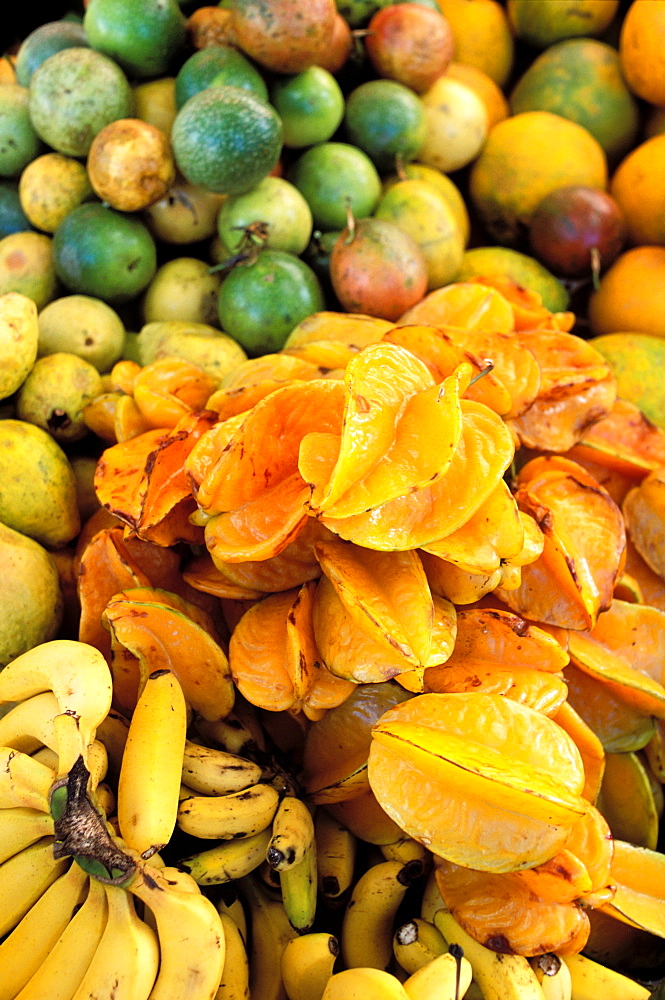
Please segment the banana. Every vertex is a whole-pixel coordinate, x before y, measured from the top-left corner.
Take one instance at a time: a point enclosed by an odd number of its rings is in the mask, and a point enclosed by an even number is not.
[[[10,934],[0,943],[0,1000],[12,1000],[23,988],[49,954],[87,893],[88,877],[76,863],[72,863],[67,871],[58,878],[37,900]]]
[[[342,959],[347,969],[362,967],[387,970],[394,959],[392,943],[395,917],[407,890],[422,873],[422,864],[415,860],[404,865],[398,861],[383,861],[369,868],[358,880],[355,885],[343,916],[340,939]]]
[[[89,749],[87,762],[87,766],[90,773],[89,788],[94,791],[100,783],[106,776],[108,769],[108,755],[104,744],[98,740],[94,740]]]
[[[0,809],[21,806],[49,812],[49,793],[55,779],[54,773],[50,768],[26,754],[11,748],[0,747]]]
[[[201,894],[196,884],[182,872],[178,874],[178,879],[170,879],[170,871],[143,864],[128,888],[152,911],[159,939],[160,963],[156,981],[150,994],[150,1000],[213,1000],[221,980],[225,953],[224,934],[220,916],[211,901]]]
[[[13,929],[51,884],[65,871],[69,864],[67,860],[53,860],[53,837],[45,837],[6,860],[0,867],[0,937]]]
[[[409,1000],[408,996],[399,980],[388,972],[370,967],[357,967],[352,969],[347,969],[334,975],[329,979],[322,996],[321,1000]]]
[[[123,757],[129,729],[129,720],[120,712],[112,708],[106,717],[97,727],[96,738],[102,742],[107,750],[109,762],[108,768],[113,787],[117,787]]]
[[[245,724],[232,712],[224,719],[213,721],[204,720],[200,717],[196,719],[196,730],[204,740],[223,749],[228,752],[239,756],[254,759],[258,753],[264,750],[255,732]]]
[[[633,980],[580,954],[562,957],[570,973],[572,989],[572,1000],[621,1000],[647,1000],[651,995],[650,991]]]
[[[301,861],[279,872],[281,894],[283,906],[291,925],[301,934],[307,933],[313,926],[316,914],[317,892],[316,844],[313,836]]]
[[[216,903],[217,908],[220,915],[226,915],[231,917],[236,924],[241,934],[244,941],[248,941],[247,928],[247,922],[245,910],[242,902],[234,884],[225,884],[221,890]]]
[[[460,1000],[466,992],[472,980],[472,970],[469,961],[462,956],[456,957],[450,951],[438,956],[415,972],[402,983],[409,1000]]]
[[[339,942],[333,934],[325,932],[304,934],[289,941],[282,952],[281,961],[281,971],[283,983],[289,1000],[321,1000],[326,984],[332,975],[335,962],[339,953]]]
[[[478,942],[462,929],[450,912],[443,908],[436,911],[434,918],[435,925],[450,946],[455,944],[461,947],[464,955],[470,963],[473,971],[473,977],[479,985],[485,1000],[543,1000],[543,991],[527,959],[522,956],[501,954],[491,951]]]
[[[50,769],[53,773],[53,779],[54,781],[57,773],[58,773],[59,761],[57,752],[45,746],[44,746],[31,754],[32,759],[40,762]]]
[[[353,833],[341,824],[323,807],[318,807],[314,817],[314,825],[317,850],[317,876],[319,895],[329,905],[340,905],[344,902],[353,882],[357,852],[357,838]]]
[[[217,748],[208,748],[186,739],[182,767],[182,781],[196,792],[206,795],[223,795],[230,792],[240,791],[259,782],[262,777],[262,770],[259,765],[250,760]]]
[[[221,796],[194,796],[180,801],[177,812],[177,825],[184,832],[202,839],[218,839],[227,840],[252,836],[259,833],[271,824],[279,802],[279,794],[271,784],[255,784],[246,789]]]
[[[280,900],[270,898],[257,882],[254,876],[250,875],[240,880],[239,888],[247,904],[250,930],[249,937],[251,943],[249,953],[250,981],[250,995],[258,1000],[288,1000],[281,976],[281,957],[286,944],[298,935],[290,924]]]
[[[447,952],[448,946],[442,935],[433,924],[420,917],[416,917],[396,929],[393,939],[393,953],[398,964],[407,974],[411,975],[437,957]]]
[[[405,837],[388,844],[379,845],[379,849],[385,860],[398,860],[403,864],[410,860],[420,860],[424,866],[429,866],[431,859],[431,854],[422,844],[410,837]]]
[[[131,894],[121,888],[105,885],[108,916],[98,947],[78,988],[74,994],[73,1000],[147,1000],[156,978],[160,960],[160,952],[157,937],[153,929],[138,917]]]
[[[228,913],[222,912],[220,916],[224,933],[226,949],[221,981],[214,1000],[249,1000],[250,996],[249,987],[249,962],[244,938],[238,926]]]
[[[314,825],[311,811],[302,799],[292,796],[285,796],[280,802],[274,817],[272,827],[272,838],[265,856],[273,869],[282,872],[300,863],[309,849],[315,837]]]
[[[107,817],[112,814],[115,809],[116,801],[115,794],[109,785],[105,782],[100,782],[94,792],[91,791],[90,795],[99,812]]]
[[[16,807],[0,811],[0,864],[42,838],[53,834],[54,828],[52,817],[48,814],[41,811],[22,807]]]
[[[529,959],[530,964],[536,975],[546,1000],[572,1000],[572,980],[570,971],[564,961],[555,954],[548,953]]]
[[[227,883],[248,875],[258,867],[264,860],[271,833],[270,826],[252,837],[235,840],[224,841],[208,850],[183,858],[178,863],[180,868],[191,875],[198,884],[203,886]]]
[[[445,905],[440,893],[436,877],[436,869],[432,868],[426,880],[421,901],[420,916],[429,922],[433,924],[434,913],[441,908],[445,909]]]
[[[120,772],[117,797],[117,812],[122,838],[145,859],[162,848],[171,838],[176,822],[187,721],[187,707],[180,683],[169,669],[159,669],[150,674],[139,697],[131,720]]]
[[[16,704],[0,720],[0,745],[14,748],[28,754],[32,754],[43,746],[57,750],[57,741],[53,719],[60,713],[59,703],[52,691],[46,691]]]
[[[107,921],[107,905],[104,887],[94,879],[88,878],[88,896],[64,929],[48,955],[17,996],[16,1000],[72,1000],[85,975],[100,942]]]
[[[59,718],[69,720],[56,725],[61,774],[66,775],[80,754],[86,757],[88,748],[94,737],[96,728],[106,716],[111,706],[112,690],[111,674],[104,656],[95,647],[74,640],[56,639],[34,647],[10,662],[0,674],[0,702],[19,702],[46,691],[53,691],[58,703],[60,712]]]

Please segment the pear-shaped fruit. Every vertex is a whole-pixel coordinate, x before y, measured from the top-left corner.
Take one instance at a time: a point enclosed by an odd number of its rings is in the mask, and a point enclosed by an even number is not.
[[[34,539],[49,548],[58,548],[74,538],[80,530],[80,519],[77,504],[75,478],[67,456],[60,446],[47,432],[32,424],[20,420],[6,419],[0,421],[0,520],[10,527]]]
[[[40,544],[0,522],[0,579],[12,585],[5,587],[0,618],[0,667],[6,666],[10,661],[37,645],[50,640],[56,636],[62,619],[63,603],[58,574],[53,558]]]
[[[94,398],[102,393],[102,380],[98,371],[91,363],[73,353],[59,352],[38,359],[19,391],[17,405],[17,417],[40,427],[61,443],[77,441],[88,434],[89,430],[83,419],[83,410]]]
[[[0,399],[5,399],[19,388],[35,363],[39,333],[37,307],[33,300],[18,292],[8,292],[0,297]]]

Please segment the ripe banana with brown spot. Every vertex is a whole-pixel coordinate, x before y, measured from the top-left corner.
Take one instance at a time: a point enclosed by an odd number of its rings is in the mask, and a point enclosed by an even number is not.
[[[409,976],[403,983],[404,989],[410,1000],[461,1000],[467,991],[472,979],[472,970],[469,961],[462,956],[455,956],[450,951],[438,956]]]
[[[651,994],[649,990],[633,980],[582,955],[562,956],[571,976],[572,1000],[648,1000]]]
[[[393,953],[398,964],[409,976],[440,955],[448,952],[448,946],[442,935],[433,924],[420,917],[416,917],[397,928],[393,938]]]
[[[564,961],[555,954],[548,953],[529,959],[531,965],[541,986],[545,1000],[572,1000],[572,980],[570,972]]]
[[[261,865],[265,858],[265,854],[271,835],[270,826],[253,836],[241,839],[224,841],[209,849],[181,859],[178,864],[181,869],[191,875],[198,884],[203,886],[222,884],[234,881],[248,875]]]
[[[10,858],[0,865],[0,938],[12,930],[47,889],[68,867],[69,861],[64,859],[54,860],[53,855],[54,837],[45,837]]]
[[[323,900],[330,906],[340,906],[345,903],[354,878],[358,841],[355,835],[331,816],[324,807],[318,807],[314,817],[314,824],[317,849],[317,870],[318,890]]]
[[[195,792],[205,795],[220,795],[245,789],[259,782],[262,777],[262,770],[259,765],[248,759],[221,749],[206,747],[187,740],[185,743],[182,768],[182,782]]]
[[[220,916],[225,938],[225,958],[221,981],[214,1000],[249,1000],[250,996],[249,987],[249,964],[245,940],[239,927],[228,913],[221,912]]]
[[[408,889],[422,874],[422,864],[415,860],[404,865],[397,861],[384,861],[370,867],[356,882],[343,917],[340,939],[342,960],[348,968],[367,967],[386,971],[391,966],[393,959],[393,940],[394,924],[398,909]]]
[[[279,804],[273,820],[272,829],[272,837],[266,853],[266,859],[273,869],[281,873],[301,863],[315,839],[314,822],[309,808],[302,799],[292,796],[285,796]]]
[[[316,914],[317,894],[316,842],[312,836],[301,860],[279,872],[281,894],[283,906],[291,925],[301,934],[307,933],[313,926]]]
[[[177,812],[177,823],[180,829],[189,834],[202,839],[230,839],[250,837],[259,833],[272,823],[279,801],[279,795],[272,785],[259,783],[237,792],[233,792],[222,796],[193,796],[182,800],[179,804]]]
[[[37,759],[12,748],[0,747],[0,809],[16,807],[23,807],[41,810],[45,812],[49,812],[49,794],[55,779],[54,771]]]

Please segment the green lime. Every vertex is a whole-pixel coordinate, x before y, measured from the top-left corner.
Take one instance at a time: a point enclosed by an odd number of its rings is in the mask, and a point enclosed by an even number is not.
[[[102,53],[81,46],[59,51],[46,60],[32,75],[29,90],[29,107],[32,123],[39,136],[55,150],[70,156],[79,157],[86,156],[97,133],[105,126],[118,119],[131,116],[133,109],[133,92],[123,72],[118,65]]]
[[[27,88],[16,84],[5,84],[0,87],[0,177],[17,177],[27,164],[42,150],[42,143],[31,121],[29,111],[29,93]]]
[[[319,66],[312,66],[295,75],[276,79],[271,86],[270,98],[282,121],[284,146],[295,148],[300,148],[329,140],[340,125],[344,114],[344,95],[335,77],[327,70]]]
[[[259,72],[242,53],[228,45],[214,45],[199,50],[187,59],[176,76],[175,89],[175,101],[178,110],[194,95],[211,86],[231,85],[250,91],[260,98],[267,101],[268,97],[268,89],[263,78]]]
[[[220,238],[231,254],[239,249],[247,228],[259,222],[264,224],[267,236],[264,246],[298,255],[307,247],[313,227],[311,211],[305,199],[295,186],[283,178],[268,176],[252,189],[243,194],[229,196],[222,204],[218,218],[218,231]]]
[[[12,233],[29,230],[33,228],[22,208],[18,191],[18,183],[9,181],[0,182],[0,239]]]
[[[29,34],[23,41],[18,51],[15,67],[17,82],[22,85],[27,87],[34,71],[48,58],[56,52],[65,48],[76,47],[87,47],[89,43],[81,24],[64,21],[52,21],[41,25]]]
[[[353,90],[347,98],[344,119],[344,128],[350,141],[368,154],[379,170],[394,169],[396,161],[409,161],[415,158],[424,141],[426,133],[426,117],[422,103],[414,91],[395,80],[377,79],[362,84]]]
[[[127,302],[136,297],[150,282],[156,271],[156,248],[152,237],[144,224],[136,218],[99,204],[92,203],[80,205],[69,213],[53,235],[53,250],[56,273],[64,285],[71,291],[99,298],[113,304]]]
[[[287,177],[301,192],[311,208],[315,226],[323,230],[341,230],[347,224],[347,205],[357,220],[370,215],[378,203],[382,189],[380,177],[376,168],[367,154],[355,146],[346,143],[328,142],[318,144],[305,151],[291,166]]]
[[[273,250],[263,250],[253,264],[236,266],[223,281],[219,294],[218,309],[221,328],[236,340],[251,357],[279,351],[293,328],[306,317],[324,309],[324,296],[318,280],[311,268],[295,255]]]
[[[113,59],[132,77],[143,78],[157,77],[166,73],[176,56],[183,50],[186,38],[186,21],[176,0],[91,0],[84,15],[83,26],[90,45]]]
[[[278,161],[282,144],[282,128],[280,119],[272,106],[242,88],[230,86],[214,86],[201,91],[188,100],[178,113],[172,129],[171,140],[177,166],[188,181],[217,193],[234,194],[249,190],[270,173]]]

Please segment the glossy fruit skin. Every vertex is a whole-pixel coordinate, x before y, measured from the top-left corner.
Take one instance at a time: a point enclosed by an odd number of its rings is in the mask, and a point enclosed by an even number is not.
[[[282,119],[284,145],[293,148],[300,148],[329,140],[337,129],[344,115],[344,96],[334,76],[321,66],[312,66],[293,76],[278,78],[271,83],[270,100]]]
[[[258,63],[275,72],[291,74],[297,73],[318,62],[319,56],[323,56],[331,36],[337,11],[334,0],[273,0],[267,5],[264,0],[232,0],[232,28],[238,47]]]
[[[330,142],[318,144],[304,151],[287,172],[287,179],[301,191],[311,208],[315,227],[325,231],[342,229],[346,221],[346,208],[347,202],[356,219],[370,215],[375,208],[381,195],[381,181],[376,168],[367,154],[349,143]]]
[[[156,250],[154,242],[147,229],[138,219],[113,210],[100,204],[83,204],[72,211],[58,228],[53,239],[53,251],[56,273],[66,288],[73,292],[100,298],[108,303],[117,304],[129,301],[137,296],[149,283],[156,271]]]
[[[379,170],[392,170],[398,159],[405,162],[415,159],[425,139],[426,133],[425,111],[416,94],[408,87],[394,80],[378,79],[361,84],[347,96],[344,127],[350,142],[367,153]]]
[[[46,23],[41,25],[29,34],[23,41],[17,54],[16,65],[16,82],[23,86],[28,86],[33,72],[40,66],[44,60],[63,48],[76,47],[88,47],[89,43],[81,25],[70,22],[60,20]]]
[[[368,218],[356,222],[352,234],[347,228],[339,237],[332,250],[330,260],[330,273],[333,289],[346,311],[395,320],[425,295],[428,280],[427,267],[422,251],[411,237],[390,221],[374,218]]]
[[[220,85],[238,86],[249,91],[264,100],[268,98],[267,87],[261,75],[242,54],[229,45],[213,45],[197,51],[184,62],[175,79],[175,102],[178,110],[193,96],[209,86]]]
[[[218,302],[219,319],[223,330],[239,342],[250,356],[279,351],[293,328],[307,316],[324,308],[324,296],[316,275],[299,257],[282,251],[262,250],[254,263],[236,266],[222,282]]]
[[[616,258],[625,243],[626,229],[623,213],[615,200],[602,190],[580,185],[569,185],[553,191],[540,202],[532,216],[529,231],[529,240],[534,254],[547,266],[559,274],[569,277],[588,275],[592,269],[592,247],[597,250],[599,267],[605,268]]]
[[[399,3],[381,9],[374,14],[369,25],[369,33],[365,40],[366,51],[375,70],[379,76],[393,79],[420,93],[428,89],[440,75],[444,74],[453,57],[454,43],[452,31],[446,19],[438,13],[416,3]]]

